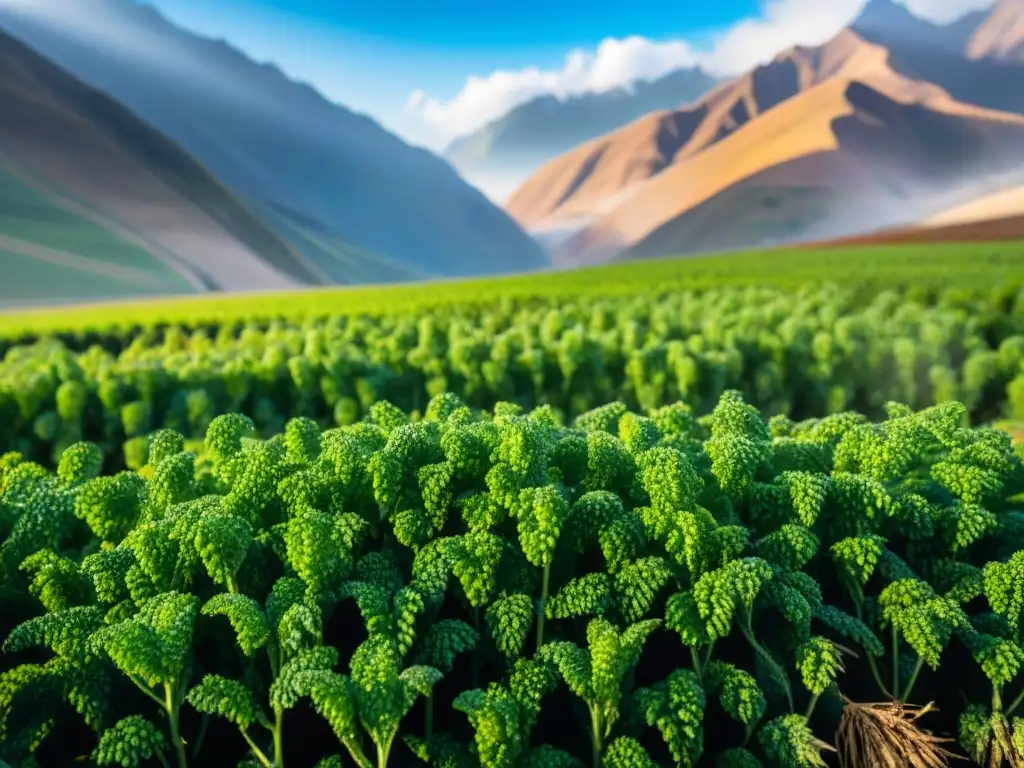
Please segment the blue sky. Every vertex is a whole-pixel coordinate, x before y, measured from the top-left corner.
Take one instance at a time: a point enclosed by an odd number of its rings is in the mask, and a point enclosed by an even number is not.
[[[172,19],[192,29],[228,39],[259,58],[274,60],[293,76],[314,81],[323,91],[355,108],[370,112],[404,134],[423,132],[422,140],[430,140],[421,121],[406,113],[408,94],[419,90],[441,100],[455,97],[469,76],[487,76],[496,69],[560,68],[568,51],[594,49],[608,36],[640,35],[652,39],[690,37],[711,33],[757,10],[757,0],[720,0],[716,3],[680,4],[670,25],[665,25],[665,0],[569,0],[516,0],[512,3],[482,3],[477,0],[447,0],[428,3],[405,0],[154,0],[153,4]]]
[[[865,0],[716,0],[711,3],[661,0],[525,0],[491,3],[467,0],[149,0],[169,18],[202,34],[226,38],[258,60],[275,62],[292,77],[312,83],[332,99],[369,114],[410,141],[435,148],[499,115],[515,104],[544,91],[566,95],[583,90],[600,90],[696,63],[724,74],[742,70],[795,43],[821,43],[855,16]],[[991,0],[901,0],[923,15],[950,17]]]

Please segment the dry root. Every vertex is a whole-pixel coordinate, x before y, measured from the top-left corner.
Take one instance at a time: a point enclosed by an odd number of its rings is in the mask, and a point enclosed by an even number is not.
[[[922,707],[896,702],[862,704],[853,702],[844,697],[845,705],[836,736],[839,761],[842,768],[945,768],[950,758],[960,759],[958,755],[948,752],[941,745],[955,740],[937,737],[918,727],[917,720],[936,709],[930,704]]]

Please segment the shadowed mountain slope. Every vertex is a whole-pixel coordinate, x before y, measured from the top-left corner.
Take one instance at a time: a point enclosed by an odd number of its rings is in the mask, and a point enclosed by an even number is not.
[[[403,273],[442,276],[497,273],[537,268],[546,263],[542,249],[505,214],[459,177],[447,163],[426,150],[410,147],[369,119],[330,102],[308,86],[291,81],[275,67],[255,63],[223,41],[207,40],[174,26],[153,9],[127,0],[83,0],[68,7],[55,0],[41,0],[33,7],[0,3],[0,24],[86,82],[110,94],[179,143],[230,188],[258,209],[287,210],[326,234],[336,245],[326,251],[284,226],[281,234],[334,282],[348,281],[335,251],[359,252],[372,261],[374,254]]]
[[[217,289],[264,289],[322,282],[319,274],[181,147],[110,98],[74,78],[15,39],[0,32],[0,96],[5,107],[0,117],[0,246],[6,254],[0,301],[46,299],[49,290],[57,299]],[[44,279],[47,268],[54,274],[51,281]]]
[[[865,39],[890,51],[889,64],[893,70],[909,78],[931,82],[947,91],[952,97],[967,104],[1005,111],[1024,112],[1024,0],[999,0],[988,10],[975,11],[948,25],[936,25],[916,17],[892,0],[871,0],[851,28]]]

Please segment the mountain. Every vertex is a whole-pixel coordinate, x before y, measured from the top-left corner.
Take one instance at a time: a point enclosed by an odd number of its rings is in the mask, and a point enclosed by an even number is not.
[[[831,79],[863,79],[876,82],[880,89],[913,97],[938,96],[942,90],[893,75],[886,64],[886,50],[869,44],[854,33],[846,30],[822,47],[793,47],[770,62],[719,86],[700,100],[680,110],[652,113],[621,129],[579,147],[544,166],[511,197],[506,208],[520,223],[533,228],[549,221],[597,214],[617,199],[631,195],[630,189],[677,163],[691,159],[798,94]],[[752,146],[749,151],[757,153],[760,148]]]
[[[936,24],[915,15],[903,5],[891,0],[869,0],[850,27],[867,40],[893,47],[897,55],[904,50],[929,50],[933,53],[942,52],[965,55],[972,60],[986,59],[1016,62],[1024,61],[1024,0],[998,0],[989,8],[969,12],[948,24]]]
[[[676,108],[702,96],[716,85],[717,80],[698,68],[682,68],[655,80],[640,81],[627,88],[620,88],[598,93],[590,92],[561,99],[553,95],[540,96],[515,107],[500,118],[473,132],[455,139],[442,153],[467,178],[520,177],[554,157],[586,141],[617,129],[650,112]]]
[[[1024,63],[1024,0],[999,0],[991,11],[974,29],[965,50],[970,59],[993,58],[1008,61]]]
[[[577,228],[553,249],[552,259],[561,264],[589,263],[613,258],[719,250],[837,236],[916,220],[938,205],[962,202],[948,197],[967,179],[1000,173],[1019,163],[1024,149],[1024,117],[961,103],[936,84],[903,76],[891,63],[891,51],[846,29],[823,46],[792,48],[765,65],[719,87],[686,109],[652,114],[551,161],[527,181],[511,198],[506,208],[523,225],[537,230]]]
[[[929,82],[941,87],[957,100],[985,108],[1024,113],[1024,0],[999,0],[989,9],[972,12],[949,24],[937,25],[917,17],[893,0],[870,0],[851,27],[859,36],[888,50],[890,67],[905,77]]]
[[[965,224],[1014,216],[1024,217],[1024,185],[1007,188],[981,195],[967,202],[936,213],[925,220],[922,224],[930,227]]]
[[[319,272],[270,229],[187,152],[119,104],[76,79],[10,36],[0,31],[0,98],[5,106],[0,121],[0,250],[5,264],[0,285],[0,304],[182,292],[279,288],[323,281]]]
[[[937,24],[914,14],[904,5],[893,0],[869,0],[849,28],[866,40],[884,45],[895,44],[935,50],[943,50],[959,54],[963,52],[975,30],[988,17],[988,12],[984,10],[970,12],[947,24]]]
[[[225,42],[205,39],[177,27],[152,8],[126,0],[80,0],[70,7],[57,0],[39,0],[30,5],[0,0],[0,25],[90,85],[111,95],[190,152],[333,283],[498,273],[534,269],[545,265],[545,253],[515,222],[457,174],[447,162],[425,150],[409,146],[371,120],[330,102],[309,86],[293,82],[273,65],[257,64]]]

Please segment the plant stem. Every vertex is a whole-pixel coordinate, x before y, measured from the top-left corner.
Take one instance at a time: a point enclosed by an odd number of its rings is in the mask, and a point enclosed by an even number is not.
[[[546,605],[548,598],[550,579],[550,563],[543,565],[541,595],[538,607],[537,642],[536,645],[537,649],[543,646],[544,636]]]
[[[603,746],[602,741],[602,727],[600,711],[593,704],[590,708],[591,725],[592,747],[592,768],[601,768],[601,755]]]
[[[227,576],[226,581],[226,586],[229,593],[236,594],[238,593],[238,588],[233,576]]]
[[[281,661],[278,647],[275,642],[272,640],[267,643],[267,648],[268,659],[273,679],[276,679],[279,672]]]
[[[168,717],[171,742],[175,749],[179,768],[187,768],[187,757],[184,743],[181,738],[179,728],[179,703],[175,694],[175,686],[171,683],[164,683],[165,699],[164,704]]]
[[[867,653],[867,661],[873,677],[876,683],[884,697],[891,700],[895,700],[895,697],[888,689],[883,682],[880,671],[874,657]]]
[[[760,720],[753,720],[746,724],[744,730],[744,739],[741,746],[746,747],[760,723]]]
[[[274,761],[274,768],[283,768],[284,764],[283,751],[283,710],[274,708],[274,722],[271,729],[273,739]],[[280,649],[272,637],[266,647],[272,682],[278,678],[282,660]]]
[[[899,638],[897,630],[893,624],[891,627],[892,649],[892,693],[898,696],[900,688],[899,655]]]
[[[283,711],[279,709],[275,711],[275,720],[273,732],[274,760],[274,768],[284,768],[283,745]]]
[[[392,746],[394,738],[397,733],[397,726],[383,745],[377,744],[377,768],[386,768],[389,758],[390,750]]]
[[[1022,690],[1004,711],[1006,717],[1010,718],[1014,712],[1024,701],[1024,690]]]
[[[702,670],[707,667],[711,659],[714,649],[715,641],[711,641],[706,647],[702,662]]]
[[[354,763],[360,768],[373,768],[373,764],[363,751],[358,741],[347,739],[342,742],[352,758]]]
[[[195,758],[197,757],[205,739],[209,724],[209,714],[204,712],[201,722],[200,730],[192,749],[192,757]]]
[[[924,658],[919,657],[902,695],[899,700],[902,702],[908,701],[911,692],[915,684],[919,674],[924,664]]]
[[[809,721],[819,700],[820,694],[813,694],[810,700],[804,716],[807,721]]]
[[[262,752],[245,730],[240,728],[239,729],[250,748],[257,759],[264,768],[274,768],[269,758]]]
[[[478,688],[479,678],[479,653],[476,647],[474,647],[471,658],[472,662],[471,675],[471,688],[474,689]],[[479,636],[480,632],[480,610],[478,606],[473,606],[473,613],[474,628]]]
[[[790,712],[794,710],[793,696],[788,676],[785,671],[771,655],[756,639],[753,633],[750,614],[748,614],[739,624],[743,635],[754,650],[768,666],[774,670],[783,686]]]
[[[165,706],[165,701],[155,694],[148,686],[133,675],[128,675],[129,679],[135,684],[137,688],[154,701],[163,709]]]
[[[155,751],[155,755],[163,768],[171,768],[170,764],[167,759],[162,749],[156,747]]]
[[[883,680],[878,664],[873,656],[865,651],[869,667],[872,675],[880,691],[884,697],[891,700],[895,700],[895,697],[886,686]],[[855,605],[856,617],[863,622],[863,601],[864,603],[863,591],[859,584],[853,581],[853,587],[849,589]]]
[[[694,670],[698,677],[698,680],[702,678],[703,665],[697,648],[693,646],[689,646],[693,666]]]

